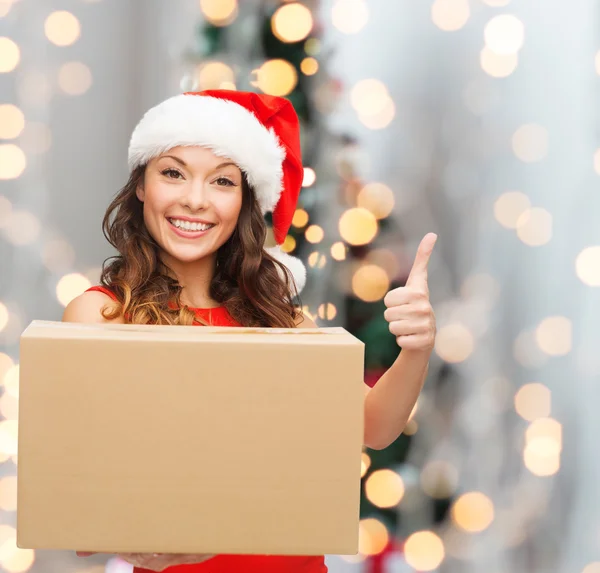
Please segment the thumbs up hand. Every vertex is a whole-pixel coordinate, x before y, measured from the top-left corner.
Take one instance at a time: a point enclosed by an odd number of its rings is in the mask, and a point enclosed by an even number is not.
[[[428,264],[438,236],[433,233],[428,233],[422,240],[417,251],[414,262],[405,286],[389,291],[385,297],[384,302],[387,308],[384,314],[385,319],[389,322],[390,332],[396,336],[396,340],[401,349],[429,352],[434,348],[436,329],[435,316],[429,300],[428,277]]]

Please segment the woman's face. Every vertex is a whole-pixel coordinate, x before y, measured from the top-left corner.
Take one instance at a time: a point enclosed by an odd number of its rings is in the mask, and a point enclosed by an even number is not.
[[[137,190],[137,196],[143,203],[144,222],[152,236],[168,257],[183,263],[195,262],[206,257],[212,257],[234,232],[242,204],[242,174],[239,168],[228,159],[216,156],[211,150],[200,147],[183,147],[176,147],[153,159],[147,165],[142,185]]]

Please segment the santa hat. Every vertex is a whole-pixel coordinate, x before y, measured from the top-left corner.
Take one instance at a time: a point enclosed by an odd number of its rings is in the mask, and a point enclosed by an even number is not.
[[[132,170],[168,150],[178,146],[200,146],[209,148],[217,155],[233,160],[245,174],[263,213],[272,212],[273,230],[277,246],[266,249],[269,254],[278,260],[289,270],[299,293],[306,282],[306,269],[299,259],[283,252],[281,246],[290,227],[297,204],[303,178],[298,117],[291,103],[284,98],[262,94],[229,90],[208,90],[181,94],[166,100],[148,111],[136,127],[132,135],[129,148],[129,166]]]

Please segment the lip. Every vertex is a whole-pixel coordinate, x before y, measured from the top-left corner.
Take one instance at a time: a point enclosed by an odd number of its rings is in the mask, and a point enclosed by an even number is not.
[[[167,222],[170,228],[174,233],[180,237],[188,239],[196,239],[201,237],[205,235],[211,231],[213,227],[205,230],[197,231],[187,231],[179,228],[172,224],[168,218]],[[207,224],[213,224],[208,222],[188,218],[176,217],[176,219]]]

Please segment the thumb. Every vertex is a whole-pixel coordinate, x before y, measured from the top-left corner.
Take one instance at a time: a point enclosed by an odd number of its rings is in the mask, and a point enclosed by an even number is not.
[[[421,281],[426,283],[428,279],[428,266],[430,258],[437,240],[437,235],[434,233],[428,233],[422,240],[417,250],[415,257],[415,259],[407,280],[407,286],[413,285],[417,282]]]

